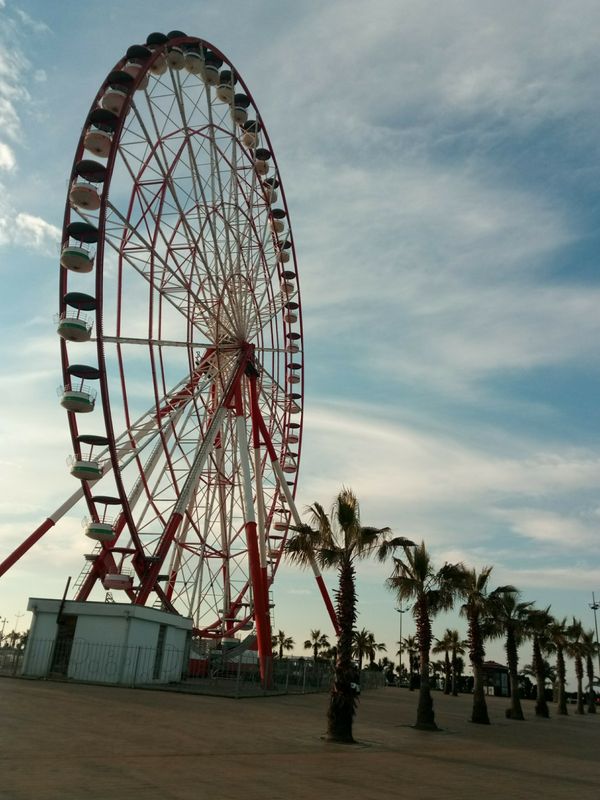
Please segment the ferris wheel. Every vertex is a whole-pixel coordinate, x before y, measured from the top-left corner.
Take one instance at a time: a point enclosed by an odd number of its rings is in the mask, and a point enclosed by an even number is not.
[[[192,618],[196,636],[221,639],[255,626],[260,654],[270,653],[270,589],[281,560],[288,526],[301,523],[294,503],[302,441],[304,370],[302,318],[295,250],[283,186],[269,137],[250,91],[230,61],[209,42],[175,31],[149,35],[144,45],[132,45],[102,83],[87,115],[74,157],[63,224],[58,318],[63,379],[58,396],[66,411],[72,443],[70,471],[81,487],[0,566],[0,575],[81,499],[88,505],[84,533],[93,543],[74,589],[74,599],[86,600],[100,591],[118,591],[125,602],[154,605]],[[313,570],[335,626],[335,614],[316,564]]]

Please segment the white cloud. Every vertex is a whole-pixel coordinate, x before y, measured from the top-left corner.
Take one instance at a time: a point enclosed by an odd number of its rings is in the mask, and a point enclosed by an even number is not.
[[[46,34],[51,32],[51,30],[47,24],[40,20],[35,19],[21,9],[15,8],[15,13],[19,18],[22,24],[31,29],[34,33],[38,34],[42,33]]]
[[[2,142],[0,142],[0,170],[12,171],[16,165],[16,160],[14,154],[12,150],[9,146]]]
[[[49,255],[55,254],[58,251],[56,245],[60,242],[61,234],[60,230],[55,226],[47,222],[40,217],[23,212],[16,214],[15,225],[14,240],[26,247]]]
[[[592,521],[557,513],[543,509],[533,508],[519,508],[504,512],[498,512],[500,516],[506,520],[513,531],[519,536],[536,542],[568,548],[573,547],[578,549],[594,545],[597,540],[597,525]]]

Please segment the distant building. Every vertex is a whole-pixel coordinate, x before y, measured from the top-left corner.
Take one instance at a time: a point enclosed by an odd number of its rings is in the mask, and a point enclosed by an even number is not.
[[[485,661],[482,666],[484,681],[484,685],[486,688],[486,694],[496,696],[506,697],[510,696],[509,679],[509,671],[507,667],[494,661]]]

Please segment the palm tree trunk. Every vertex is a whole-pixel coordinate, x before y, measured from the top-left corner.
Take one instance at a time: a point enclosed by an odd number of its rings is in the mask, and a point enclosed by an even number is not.
[[[540,648],[538,636],[534,633],[533,642],[533,654],[532,665],[536,676],[537,694],[535,709],[536,716],[547,718],[549,717],[549,710],[545,695],[545,680],[542,653]]]
[[[568,715],[568,711],[566,703],[565,684],[565,663],[563,649],[560,645],[557,648],[557,702],[558,706],[557,713],[561,715]]]
[[[511,704],[506,713],[507,718],[518,720],[524,720],[524,718],[519,696],[518,675],[518,654],[515,636],[512,628],[508,627],[507,632],[506,645],[506,649],[509,672],[511,699]]]
[[[576,714],[585,714],[583,696],[583,664],[581,656],[577,655],[575,659],[575,671],[577,683],[577,701]]]
[[[588,696],[587,694],[588,702],[587,709],[588,713],[596,713],[595,696],[593,688],[594,673],[592,657],[588,654],[586,657],[586,670],[588,681]]]
[[[353,743],[352,727],[356,704],[355,697],[351,686],[353,674],[352,663],[352,632],[356,617],[355,571],[351,561],[347,558],[339,566],[339,586],[336,596],[337,613],[340,630],[336,662],[328,712],[327,740],[345,743]]]
[[[448,651],[445,651],[445,671],[444,694],[449,695],[451,691],[451,666],[450,659]]]
[[[485,656],[485,652],[477,614],[469,614],[468,618],[469,628],[469,638],[470,656],[474,677],[473,702],[471,721],[477,724],[490,724],[483,684],[483,660]]]
[[[433,705],[430,689],[429,672],[429,656],[432,638],[428,607],[426,599],[422,597],[417,601],[417,615],[416,622],[419,647],[420,683],[416,728],[426,730],[438,730],[435,720]]]
[[[453,647],[452,651],[451,664],[451,678],[452,692],[452,696],[458,696],[457,666],[457,658],[456,651]]]

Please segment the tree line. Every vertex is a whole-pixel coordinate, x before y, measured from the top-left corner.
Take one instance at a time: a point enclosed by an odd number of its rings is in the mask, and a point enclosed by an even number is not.
[[[391,572],[385,583],[400,604],[407,603],[411,606],[416,628],[413,646],[417,652],[419,692],[415,728],[437,730],[430,680],[431,653],[445,652],[446,688],[454,681],[453,693],[457,693],[456,679],[461,654],[467,649],[473,673],[473,699],[471,722],[478,724],[490,724],[486,701],[484,676],[485,644],[488,639],[503,638],[507,659],[511,704],[506,712],[507,718],[524,720],[519,694],[518,648],[526,639],[532,642],[532,661],[527,670],[535,677],[537,688],[535,714],[542,717],[550,716],[544,691],[550,666],[544,656],[554,656],[556,660],[557,714],[567,714],[565,683],[565,657],[573,657],[577,684],[577,713],[585,713],[583,683],[585,669],[588,682],[587,711],[595,714],[593,658],[598,646],[592,631],[586,631],[579,620],[558,619],[552,616],[550,607],[540,609],[522,599],[516,586],[504,585],[491,589],[491,565],[478,571],[461,563],[446,563],[436,569],[424,542],[416,543],[406,537],[394,537],[389,527],[379,528],[362,525],[358,500],[352,490],[343,488],[336,497],[329,515],[318,502],[308,507],[309,522],[291,528],[285,549],[291,563],[307,567],[315,558],[322,568],[335,568],[339,577],[335,597],[339,631],[334,654],[334,674],[327,713],[327,740],[353,743],[352,725],[358,704],[353,688],[356,668],[352,658],[358,654],[360,665],[365,655],[373,663],[376,653],[384,649],[371,632],[354,630],[357,617],[356,562],[368,557],[391,563]],[[431,622],[440,612],[452,610],[457,604],[467,623],[467,638],[464,643],[457,632],[449,629],[434,645]],[[332,649],[328,639],[317,629],[305,643],[305,649],[312,649],[315,662],[319,653]],[[294,646],[293,640],[280,631],[274,638],[274,648],[280,657]]]

